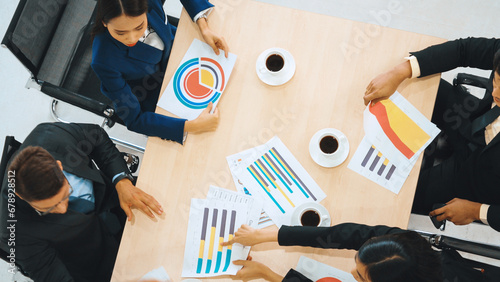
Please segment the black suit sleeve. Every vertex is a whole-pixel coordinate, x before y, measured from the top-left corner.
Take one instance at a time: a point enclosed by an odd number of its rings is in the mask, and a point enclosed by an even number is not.
[[[124,172],[129,172],[125,162],[122,156],[105,131],[100,127],[94,124],[69,124],[55,123],[54,125],[68,132],[76,140],[71,141],[72,146],[67,147],[66,155],[70,154],[70,155],[84,159],[90,157],[95,162],[97,166],[110,180],[117,174]],[[82,163],[86,163],[86,161],[82,161]]]
[[[472,38],[466,38],[447,42],[429,47],[417,52],[409,52],[417,57],[422,77],[451,70],[460,67],[470,67],[488,70],[492,69],[494,53],[500,49],[500,39]]]
[[[488,223],[490,226],[491,227],[497,231],[500,231],[500,205],[492,205],[488,208],[487,219]]]
[[[371,238],[387,234],[392,234],[406,232],[408,231],[393,227],[381,226],[370,226],[352,223],[345,223],[330,227],[313,227],[291,226],[282,226],[279,231],[278,236],[278,243],[283,246],[290,246],[294,245],[301,246],[306,246],[322,248],[345,249],[351,249],[358,250],[365,242]]]

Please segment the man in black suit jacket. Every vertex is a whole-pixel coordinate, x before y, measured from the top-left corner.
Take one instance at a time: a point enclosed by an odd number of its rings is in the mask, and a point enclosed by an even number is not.
[[[393,69],[374,78],[367,87],[364,98],[365,104],[389,97],[406,78],[422,77],[447,71],[459,67],[471,67],[492,71],[486,92],[481,100],[470,95],[460,86],[453,86],[441,79],[432,119],[443,132],[452,152],[440,165],[421,171],[412,212],[436,214],[438,220],[448,219],[456,224],[467,224],[475,220],[480,220],[500,232],[500,138],[497,133],[500,125],[498,117],[500,101],[500,39],[466,38],[439,44],[411,54],[410,58]],[[431,211],[434,203],[447,203],[444,207]]]
[[[160,204],[152,197],[133,185],[129,171],[122,156],[111,141],[105,131],[96,125],[82,124],[44,123],[37,126],[28,136],[11,162],[8,176],[2,185],[0,207],[1,248],[10,253],[14,253],[16,262],[35,281],[109,281],[118,249],[120,237],[126,217],[131,220],[133,215],[130,208],[138,208],[154,219],[153,211],[158,214],[163,213]],[[13,223],[7,220],[15,220],[14,240],[6,227]],[[15,198],[14,209],[7,204],[12,202]]]

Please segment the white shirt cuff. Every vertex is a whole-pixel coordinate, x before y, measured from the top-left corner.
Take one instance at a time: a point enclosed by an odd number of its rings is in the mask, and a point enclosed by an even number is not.
[[[213,9],[213,7],[211,7],[207,9],[200,12],[195,16],[193,21],[196,23],[198,19],[202,17],[203,16],[204,16],[208,17],[212,11]]]
[[[480,208],[480,219],[484,224],[489,225],[487,220],[487,216],[488,210],[490,206],[486,204],[482,204]]]
[[[405,57],[405,59],[409,60],[411,66],[412,74],[411,78],[415,78],[419,77],[421,73],[420,70],[419,64],[417,58],[414,56],[412,55],[408,57]]]

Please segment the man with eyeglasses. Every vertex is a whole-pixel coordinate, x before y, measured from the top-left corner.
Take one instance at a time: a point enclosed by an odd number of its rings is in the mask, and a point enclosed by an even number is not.
[[[1,248],[9,253],[14,247],[16,263],[35,281],[109,281],[118,249],[125,218],[133,219],[131,208],[139,209],[151,218],[155,218],[154,213],[161,215],[163,211],[161,206],[155,199],[132,184],[133,179],[122,156],[103,129],[96,125],[83,124],[45,123],[37,126],[26,139],[9,166],[1,191],[0,212],[0,220]],[[11,222],[15,222],[14,240],[9,241],[13,232],[7,228]],[[16,199],[12,210],[12,198]],[[14,241],[14,245],[8,243]]]

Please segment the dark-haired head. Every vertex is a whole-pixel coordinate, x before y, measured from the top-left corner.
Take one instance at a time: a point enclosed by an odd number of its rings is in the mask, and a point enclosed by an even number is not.
[[[492,96],[497,106],[500,106],[500,49],[494,54],[493,65],[494,74],[493,81],[493,87]]]
[[[97,7],[96,16],[94,24],[92,31],[92,40],[97,35],[105,31],[106,29],[106,25],[111,21],[121,16],[125,16],[131,18],[136,18],[141,16],[145,16],[148,10],[148,0],[98,0]]]
[[[433,250],[429,243],[423,238],[415,232],[405,232],[405,233],[386,235],[373,238],[366,242],[359,250],[356,256],[356,270],[353,270],[353,275],[360,281],[385,282],[393,281],[418,282],[442,281],[441,262],[439,253]]]
[[[59,164],[44,148],[29,146],[19,152],[10,165],[9,170],[14,171],[16,178],[16,193],[28,202],[44,200],[51,198],[60,192],[65,183],[65,177]]]
[[[494,56],[493,65],[493,69],[497,75],[500,75],[500,49],[498,50],[497,50]]]

